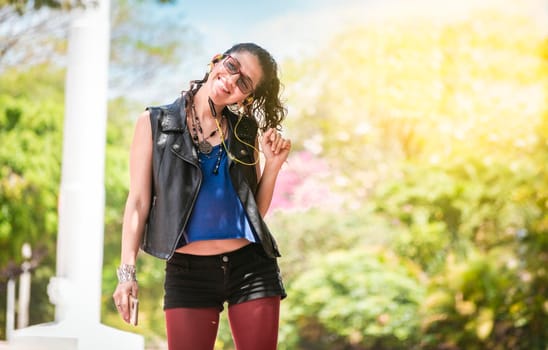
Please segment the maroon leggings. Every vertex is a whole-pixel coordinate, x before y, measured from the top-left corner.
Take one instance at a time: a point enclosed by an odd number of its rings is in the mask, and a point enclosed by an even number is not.
[[[228,307],[228,317],[236,350],[276,350],[279,320],[280,296],[275,296],[248,301]],[[213,350],[219,323],[219,308],[174,308],[165,310],[168,345],[169,350]]]

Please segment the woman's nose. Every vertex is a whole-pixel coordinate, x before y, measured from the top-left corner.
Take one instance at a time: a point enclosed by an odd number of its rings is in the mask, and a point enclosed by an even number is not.
[[[236,84],[239,78],[240,78],[240,74],[238,73],[234,73],[236,74],[230,74],[227,78],[227,80],[231,85],[236,86]]]

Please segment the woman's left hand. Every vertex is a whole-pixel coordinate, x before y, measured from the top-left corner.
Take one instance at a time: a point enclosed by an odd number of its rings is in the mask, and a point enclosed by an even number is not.
[[[291,141],[282,137],[280,133],[274,128],[271,128],[264,132],[260,141],[262,150],[267,164],[274,165],[280,168],[287,159],[289,153],[291,148]]]

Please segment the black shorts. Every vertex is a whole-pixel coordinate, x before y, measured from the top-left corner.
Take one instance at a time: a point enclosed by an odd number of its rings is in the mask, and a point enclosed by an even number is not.
[[[283,300],[286,296],[276,258],[270,258],[264,252],[260,244],[251,243],[235,251],[211,256],[204,256],[176,253],[166,263],[164,310],[167,309],[183,307],[188,308],[204,308],[215,307],[222,311],[225,300],[230,305],[265,297],[280,296]]]

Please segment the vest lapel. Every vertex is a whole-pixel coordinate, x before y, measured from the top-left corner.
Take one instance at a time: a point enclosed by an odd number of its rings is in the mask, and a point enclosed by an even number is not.
[[[171,146],[171,150],[179,157],[194,164],[198,164],[198,156],[187,127],[186,118],[185,102],[183,98],[180,98],[172,107],[165,110],[161,124],[162,133],[171,134],[176,138]]]

